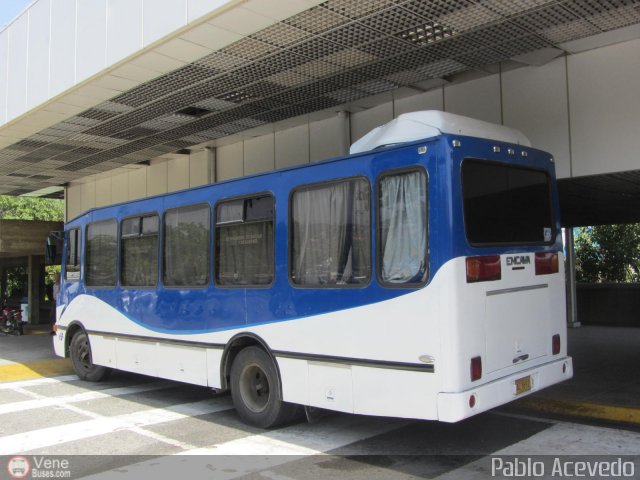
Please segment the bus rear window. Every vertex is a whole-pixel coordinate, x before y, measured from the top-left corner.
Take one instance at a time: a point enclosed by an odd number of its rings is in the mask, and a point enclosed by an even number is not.
[[[554,226],[552,213],[549,177],[546,172],[517,166],[493,163],[479,160],[466,159],[462,165],[462,190],[464,206],[464,219],[467,238],[471,244],[481,245],[496,244],[531,244],[552,242]]]

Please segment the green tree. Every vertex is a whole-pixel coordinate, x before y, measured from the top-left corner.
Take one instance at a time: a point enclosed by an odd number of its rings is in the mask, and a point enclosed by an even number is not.
[[[36,220],[51,221],[63,221],[64,215],[64,202],[61,200],[31,197],[0,196],[0,219]]]
[[[24,197],[0,196],[0,219],[25,220],[63,221],[64,217],[64,202],[61,200],[32,197]],[[22,296],[25,292],[23,291],[27,276],[25,267],[15,267],[7,270],[7,295],[10,297]],[[46,266],[46,284],[52,284],[54,273],[60,271],[60,266]]]
[[[623,224],[621,225],[606,225],[578,228],[575,235],[576,267],[576,277],[579,282],[592,283],[609,283],[640,282],[640,224]]]

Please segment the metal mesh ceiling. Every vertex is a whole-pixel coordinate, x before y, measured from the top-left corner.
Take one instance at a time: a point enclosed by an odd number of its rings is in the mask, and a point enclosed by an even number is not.
[[[527,53],[603,32],[640,23],[640,0],[328,0],[191,63],[136,87],[0,151],[0,194],[19,195],[131,163],[135,163],[262,125],[352,102],[365,97],[423,81],[481,68]],[[198,115],[178,113],[189,107]]]

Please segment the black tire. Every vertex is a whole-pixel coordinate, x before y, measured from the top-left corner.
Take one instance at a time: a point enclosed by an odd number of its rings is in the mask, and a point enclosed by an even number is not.
[[[281,385],[277,370],[271,357],[263,350],[255,346],[250,346],[239,352],[232,364],[230,381],[231,385],[231,394],[234,405],[238,414],[245,423],[261,428],[270,428],[292,422],[301,417],[302,408],[298,405],[284,402],[281,395]]]
[[[92,359],[91,348],[88,337],[85,332],[78,332],[72,338],[70,346],[70,355],[74,370],[80,379],[93,382],[98,382],[107,378],[111,372],[110,368],[93,364]]]

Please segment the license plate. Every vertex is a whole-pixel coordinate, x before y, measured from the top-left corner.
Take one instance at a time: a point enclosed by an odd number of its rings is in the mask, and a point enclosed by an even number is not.
[[[516,380],[515,382],[516,390],[516,395],[519,395],[526,392],[530,391],[532,387],[532,378],[531,376],[527,376]]]

